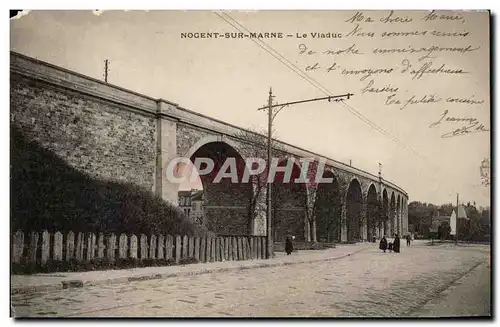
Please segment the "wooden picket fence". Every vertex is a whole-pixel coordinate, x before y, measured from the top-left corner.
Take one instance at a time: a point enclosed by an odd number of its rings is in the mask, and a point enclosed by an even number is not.
[[[14,264],[23,263],[30,263],[44,266],[49,260],[58,261],[68,260],[88,261],[101,258],[113,261],[117,258],[124,259],[160,259],[171,260],[178,264],[182,259],[194,259],[199,262],[210,262],[234,260],[266,259],[266,236],[230,236],[202,237],[173,235],[154,235],[148,236],[141,234],[141,236],[122,234],[118,237],[112,233],[108,234],[80,233],[75,234],[71,231],[64,235],[59,231],[52,234],[47,231],[40,232],[30,232],[27,239],[21,230],[12,235],[11,259]]]

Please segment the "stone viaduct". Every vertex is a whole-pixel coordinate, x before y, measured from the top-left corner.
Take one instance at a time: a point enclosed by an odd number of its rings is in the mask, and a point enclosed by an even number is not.
[[[183,108],[169,101],[148,97],[11,51],[10,58],[10,114],[11,124],[19,128],[26,137],[37,142],[60,157],[73,167],[95,179],[130,182],[143,187],[177,205],[178,184],[167,182],[165,170],[171,159],[180,156],[192,158],[209,156],[217,163],[229,157],[244,159],[249,155],[244,151],[252,141],[242,137],[243,133],[253,134],[243,129]],[[273,185],[275,236],[278,242],[286,234],[292,234],[302,241],[352,242],[369,239],[373,236],[403,234],[407,231],[408,222],[407,211],[408,194],[395,184],[366,172],[289,144],[278,142],[285,157],[312,158],[326,162],[324,177],[332,177],[334,182],[315,185],[277,183]],[[255,208],[249,205],[255,192],[254,183],[215,183],[208,177],[201,177],[205,194],[206,225],[215,232],[222,234],[247,234],[266,235],[265,211],[256,209],[264,206],[265,192],[260,192]]]

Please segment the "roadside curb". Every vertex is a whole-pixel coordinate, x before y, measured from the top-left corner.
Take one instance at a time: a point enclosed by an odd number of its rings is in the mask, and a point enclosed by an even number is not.
[[[50,284],[30,286],[15,287],[11,288],[11,295],[22,293],[25,294],[58,290],[73,288],[81,288],[102,285],[122,284],[130,282],[181,277],[214,273],[263,268],[267,268],[311,263],[338,260],[355,254],[365,250],[367,248],[362,248],[347,254],[334,257],[330,257],[318,259],[303,260],[294,262],[278,262],[250,263],[239,266],[231,267],[225,267],[203,268],[191,271],[184,271],[159,274],[149,274],[134,276],[91,281],[77,280],[67,280],[54,284]]]

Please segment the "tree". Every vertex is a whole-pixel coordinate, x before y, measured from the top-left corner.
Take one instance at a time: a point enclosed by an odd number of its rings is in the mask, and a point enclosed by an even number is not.
[[[423,234],[427,234],[430,232],[431,224],[431,218],[437,216],[437,207],[432,204],[423,203],[418,201],[414,201],[409,203],[408,208],[408,223],[413,225],[416,233]]]
[[[252,185],[252,190],[249,201],[248,212],[248,223],[251,227],[257,216],[266,216],[266,206],[267,204],[263,195],[266,194],[268,170],[268,164],[262,173],[250,176],[249,180]],[[253,130],[242,130],[234,136],[240,140],[239,152],[246,158],[260,158],[267,161],[267,138],[266,133]],[[275,139],[272,139],[271,146],[271,158],[284,158],[286,155],[283,145]],[[280,222],[275,219],[273,221],[273,226]],[[257,163],[254,163],[252,169],[256,168]]]
[[[480,212],[476,209],[475,205],[468,202],[465,208],[468,219],[458,219],[457,222],[458,236],[460,240],[477,240],[477,241],[489,239],[490,231],[490,227],[489,218],[490,214],[489,209],[484,209]],[[415,201],[410,203],[409,202],[408,210],[409,224],[415,225],[415,231],[424,234],[428,232],[430,227],[430,219],[431,215],[436,216],[438,209],[441,216],[451,216],[451,214],[456,208],[452,203],[444,204],[439,206]],[[444,227],[438,226],[438,233],[440,238],[448,238],[448,236],[451,231],[451,226]],[[450,228],[450,232],[446,231]]]
[[[465,238],[474,241],[478,241],[485,240],[485,238],[489,238],[490,231],[489,224],[489,210],[480,212],[477,210],[475,206],[469,206],[465,208],[467,216],[469,219],[467,222],[466,228],[468,228],[463,231]]]
[[[489,187],[490,185],[490,169],[491,165],[490,158],[485,158],[481,163],[480,170],[480,174],[482,182],[484,186]]]
[[[306,209],[306,217],[307,223],[309,227],[307,236],[305,241],[310,241],[317,242],[316,236],[317,236],[315,231],[311,232],[316,226],[315,226],[319,203],[317,203],[317,196],[318,184],[316,181],[316,175],[318,171],[318,162],[316,161],[309,162],[307,177],[307,184],[306,188],[307,192],[304,205]],[[327,235],[330,235],[330,232],[333,228],[331,220],[327,220]],[[335,204],[331,203],[331,207],[333,208]],[[335,198],[335,194],[333,197]]]
[[[438,207],[438,211],[439,210],[441,215],[448,216],[450,216],[452,213],[456,208],[454,207],[456,206],[451,203],[447,203],[449,204],[444,204]]]

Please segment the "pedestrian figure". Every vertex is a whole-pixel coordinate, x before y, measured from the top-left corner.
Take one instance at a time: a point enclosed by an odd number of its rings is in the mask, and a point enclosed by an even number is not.
[[[400,239],[397,233],[395,236],[395,238],[393,244],[393,248],[394,252],[399,253],[400,251]]]
[[[379,249],[383,250],[384,252],[385,253],[387,249],[387,240],[385,236],[386,235],[384,235],[381,240],[380,242]]]
[[[409,247],[411,242],[411,237],[409,233],[406,237],[407,242],[407,246]]]
[[[390,242],[388,244],[388,251],[391,252],[393,251],[393,244],[394,243]]]
[[[293,248],[292,237],[288,236],[285,241],[285,250],[287,254],[288,255],[289,255],[293,252]]]

